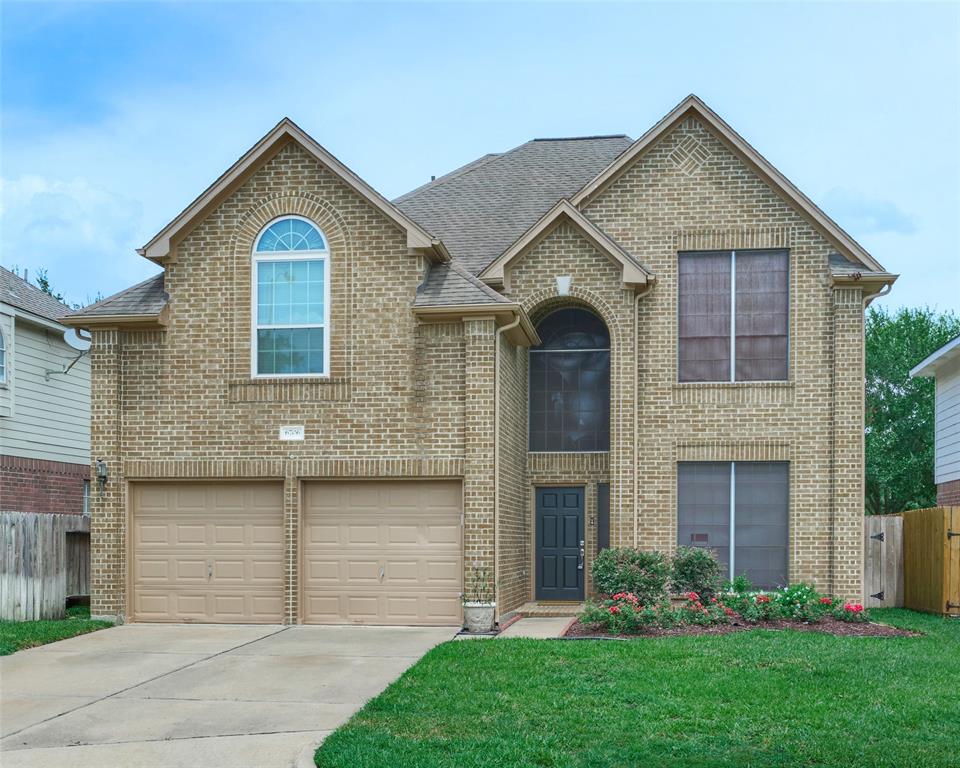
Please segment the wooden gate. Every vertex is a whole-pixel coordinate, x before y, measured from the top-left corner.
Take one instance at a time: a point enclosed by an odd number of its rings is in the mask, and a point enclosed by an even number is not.
[[[960,506],[915,510],[903,513],[904,579],[904,604],[906,608],[933,613],[960,616]]]
[[[904,582],[902,536],[903,522],[901,515],[878,515],[864,517],[864,607],[898,607],[903,606]]]

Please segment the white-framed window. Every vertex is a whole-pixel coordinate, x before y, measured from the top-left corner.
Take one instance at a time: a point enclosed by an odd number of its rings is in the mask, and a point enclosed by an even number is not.
[[[6,342],[2,327],[0,329],[0,383],[6,383],[7,379],[7,363]]]
[[[329,375],[329,249],[323,233],[310,220],[297,216],[286,216],[272,221],[258,236],[253,247],[252,293],[252,374],[256,377],[325,376]]]

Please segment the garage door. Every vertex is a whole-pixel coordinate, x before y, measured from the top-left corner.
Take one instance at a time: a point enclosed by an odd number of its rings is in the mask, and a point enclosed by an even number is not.
[[[319,482],[306,484],[303,550],[303,598],[304,620],[310,623],[351,623],[417,625],[458,625],[461,620],[460,593],[462,588],[461,485],[455,481],[367,481],[363,482]]]
[[[132,485],[133,611],[136,621],[240,623],[280,623],[283,617],[283,541],[282,484],[253,483],[146,483]]]

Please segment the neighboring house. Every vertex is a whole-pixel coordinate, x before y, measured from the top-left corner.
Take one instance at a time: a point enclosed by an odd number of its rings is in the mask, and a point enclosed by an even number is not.
[[[59,321],[71,309],[5,268],[0,267],[0,509],[6,511],[68,513],[83,513],[88,500],[90,469],[90,364],[87,355],[77,348],[85,345],[74,340],[73,347],[64,340],[65,333],[77,335]]]
[[[108,465],[109,481],[93,503],[93,613],[143,621],[240,621],[338,623],[457,624],[461,593],[481,568],[493,576],[500,615],[533,600],[578,601],[591,592],[589,569],[597,548],[618,544],[670,551],[679,543],[716,548],[726,568],[767,586],[802,580],[847,598],[862,593],[864,304],[896,280],[695,96],[690,96],[635,142],[623,135],[533,140],[505,153],[489,154],[390,203],[286,118],[139,251],[164,270],[154,278],[70,316],[66,322],[93,332],[94,450]]]
[[[956,337],[926,358],[910,371],[910,377],[933,377],[935,381],[935,454],[934,481],[937,487],[937,504],[947,506],[960,504],[960,337]]]

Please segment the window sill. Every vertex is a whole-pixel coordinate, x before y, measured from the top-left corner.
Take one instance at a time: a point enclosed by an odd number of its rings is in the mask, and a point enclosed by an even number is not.
[[[349,400],[351,396],[351,382],[348,378],[319,377],[273,377],[241,379],[228,382],[228,402],[327,402]]]
[[[794,400],[795,381],[782,381],[732,382],[678,382],[673,385],[673,404],[792,404]]]

